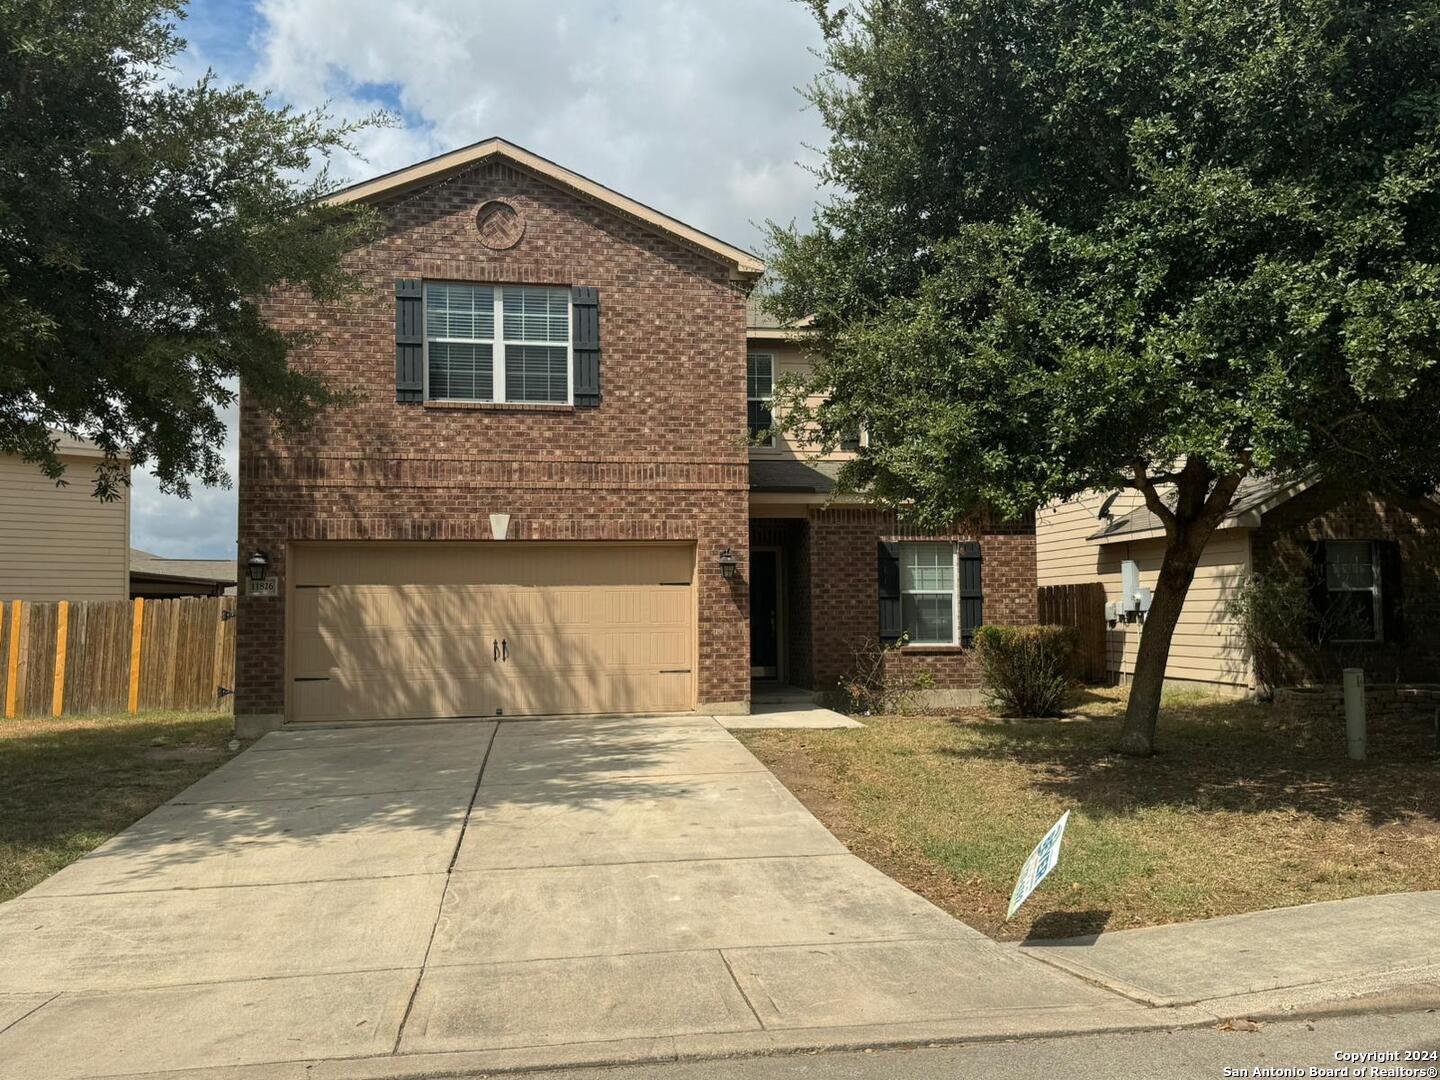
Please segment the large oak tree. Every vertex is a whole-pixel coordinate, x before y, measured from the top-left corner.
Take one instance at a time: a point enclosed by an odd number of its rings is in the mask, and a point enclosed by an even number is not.
[[[937,524],[977,510],[1016,515],[1087,490],[1136,489],[1166,527],[1165,557],[1141,641],[1120,749],[1151,753],[1168,648],[1201,552],[1247,474],[1312,475],[1372,489],[1434,487],[1440,461],[1440,7],[1389,0],[883,0],[840,8],[810,0],[824,34],[824,71],[808,93],[831,132],[819,174],[832,191],[806,228],[771,228],[778,313],[813,319],[817,368],[803,393],[823,396],[820,407],[796,411],[792,423],[817,423],[832,441],[863,424],[869,443],[841,480]]]
[[[342,392],[311,375],[289,370],[286,356],[297,341],[263,325],[254,300],[281,280],[303,284],[320,298],[339,298],[352,286],[340,257],[375,224],[368,210],[317,203],[333,185],[321,165],[360,125],[331,125],[324,114],[274,107],[261,93],[204,79],[184,85],[173,80],[184,3],[161,0],[0,0],[0,453],[21,455],[61,481],[64,470],[55,453],[55,430],[95,440],[108,457],[93,479],[97,495],[112,498],[127,476],[120,459],[151,467],[165,489],[185,493],[191,480],[224,484],[222,410],[235,399],[237,377],[258,406],[287,422],[302,422]]]

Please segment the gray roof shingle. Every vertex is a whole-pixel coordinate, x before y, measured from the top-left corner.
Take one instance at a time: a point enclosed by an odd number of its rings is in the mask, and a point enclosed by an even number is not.
[[[130,574],[146,577],[176,579],[232,585],[237,583],[236,563],[232,560],[208,560],[169,558],[156,555],[139,549],[130,548]]]
[[[840,463],[824,462],[811,463],[796,459],[779,459],[775,460],[757,459],[749,462],[749,486],[751,491],[820,494],[832,494],[835,489],[835,479],[840,467]]]
[[[1310,481],[1297,481],[1292,478],[1251,475],[1242,480],[1221,527],[1237,525],[1243,517],[1261,512],[1277,500],[1284,501],[1310,486]],[[1141,507],[1125,515],[1105,522],[1102,528],[1087,537],[1088,541],[1103,543],[1124,537],[1164,530],[1164,523],[1146,507]],[[1168,505],[1174,506],[1174,494],[1164,496]]]

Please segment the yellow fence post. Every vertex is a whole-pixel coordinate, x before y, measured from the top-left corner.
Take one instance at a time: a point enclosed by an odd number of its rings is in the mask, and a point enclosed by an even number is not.
[[[141,650],[144,598],[136,598],[133,603],[134,610],[133,619],[128,710],[132,714],[138,713],[140,675],[141,667]]]
[[[11,602],[11,625],[8,646],[5,710],[6,719],[16,716],[18,684],[18,668],[20,648],[21,625],[23,601],[17,599]]]
[[[57,606],[56,649],[52,715],[57,718],[63,715],[65,675],[68,639],[68,629],[69,601],[61,600]]]

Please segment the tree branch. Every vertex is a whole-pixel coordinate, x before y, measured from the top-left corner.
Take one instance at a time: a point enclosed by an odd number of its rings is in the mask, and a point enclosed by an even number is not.
[[[1219,477],[1202,507],[1201,520],[1212,526],[1222,520],[1240,483],[1250,471],[1250,454],[1242,454],[1243,465],[1237,472]]]
[[[1131,485],[1144,495],[1147,507],[1164,525],[1168,534],[1173,534],[1177,526],[1177,519],[1175,514],[1165,503],[1159,494],[1154,481],[1148,474],[1145,461],[1137,459],[1133,464],[1133,478]]]

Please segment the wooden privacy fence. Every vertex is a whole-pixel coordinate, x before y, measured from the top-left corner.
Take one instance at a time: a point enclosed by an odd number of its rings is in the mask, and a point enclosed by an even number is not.
[[[1077,674],[1087,683],[1102,683],[1108,680],[1107,631],[1104,609],[1106,598],[1104,586],[1100,581],[1079,584],[1047,586],[1038,588],[1038,616],[1040,623],[1075,627],[1079,637],[1079,654],[1077,658]]]
[[[68,602],[0,601],[0,683],[4,717],[172,708],[231,710],[234,698],[220,689],[234,687],[234,596],[153,600]]]

